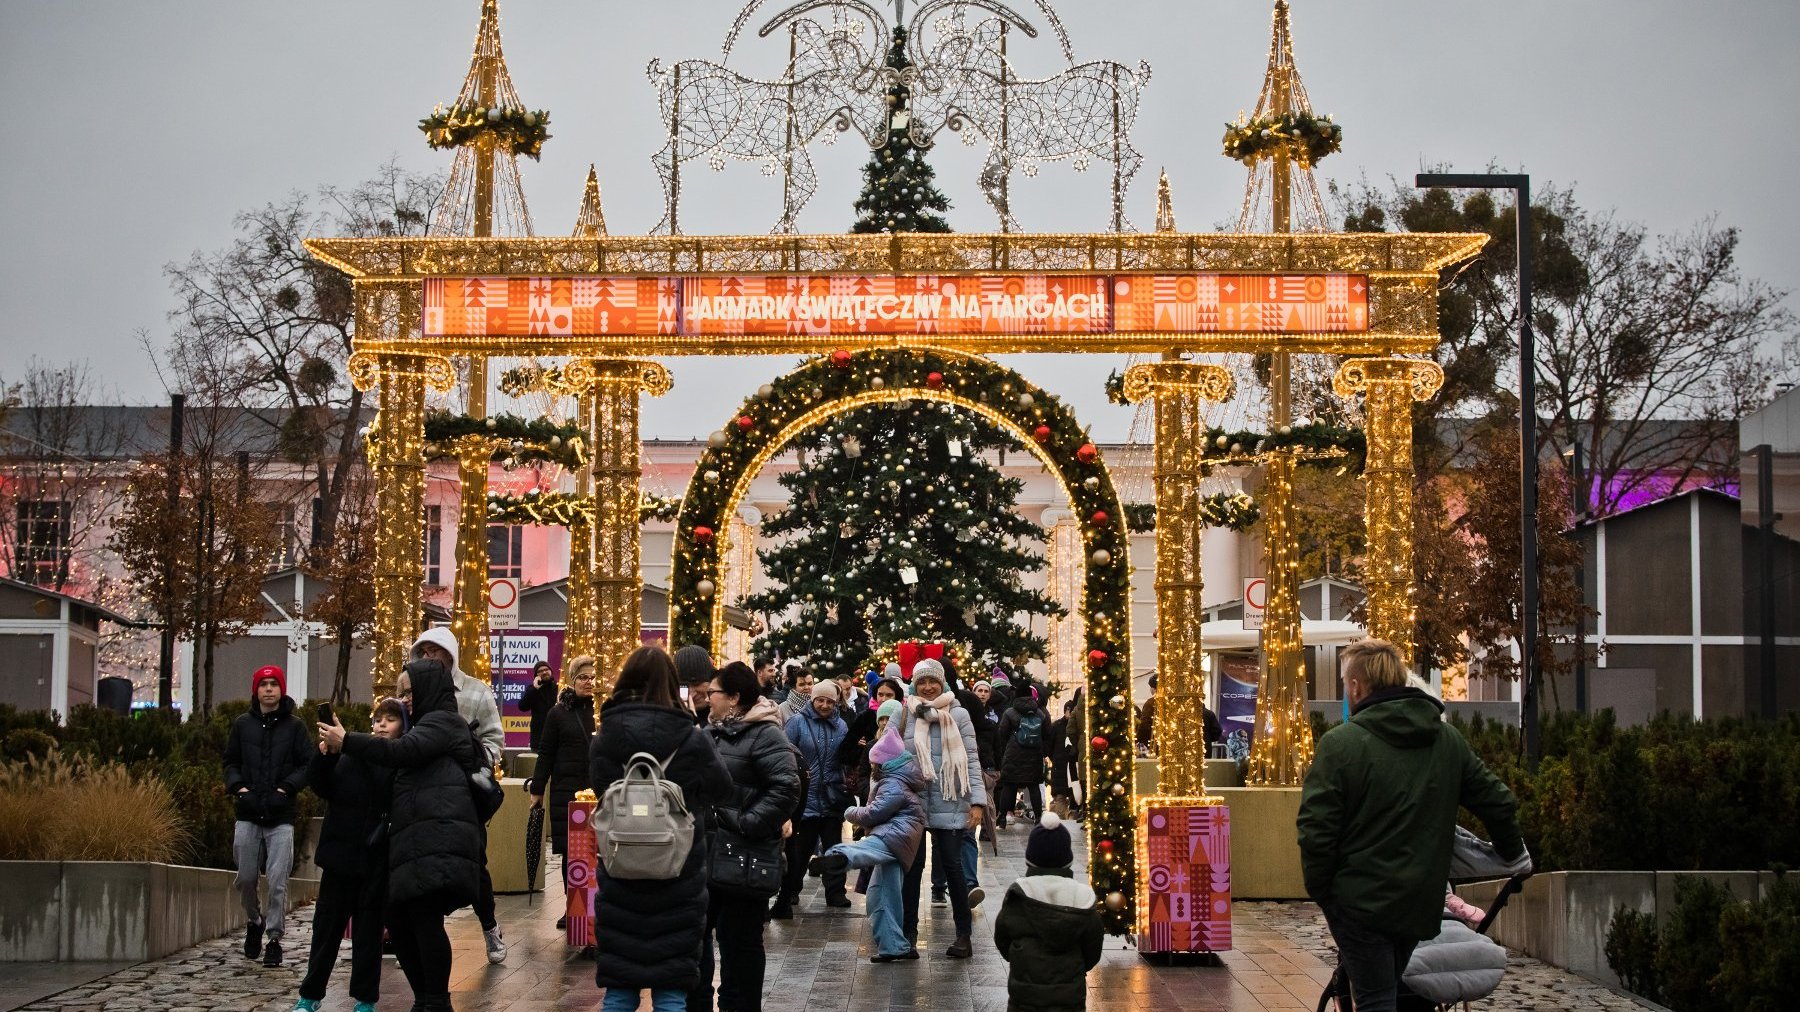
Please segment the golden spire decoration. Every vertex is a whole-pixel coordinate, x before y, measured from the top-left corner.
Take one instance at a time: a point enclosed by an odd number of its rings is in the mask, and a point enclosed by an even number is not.
[[[503,55],[497,0],[483,0],[470,66],[459,93],[447,110],[440,105],[421,125],[432,147],[454,147],[456,152],[446,188],[443,209],[434,221],[433,234],[448,236],[532,236],[533,229],[516,161],[518,153],[537,158],[547,134],[548,113],[527,109],[515,89]]]
[[[1157,207],[1154,231],[1159,232],[1174,232],[1178,230],[1172,206],[1170,183],[1165,168],[1159,174],[1157,197]]]
[[[1335,150],[1341,131],[1326,117],[1315,115],[1295,62],[1288,0],[1276,0],[1265,80],[1254,110],[1247,123],[1242,116],[1226,135],[1226,154],[1250,165],[1250,172],[1236,230],[1243,232],[1322,232],[1330,230],[1312,167],[1317,159]],[[1308,143],[1313,134],[1323,132],[1325,138]]]
[[[597,238],[608,234],[602,205],[600,189],[596,167],[591,163],[580,208],[571,234],[578,238]]]

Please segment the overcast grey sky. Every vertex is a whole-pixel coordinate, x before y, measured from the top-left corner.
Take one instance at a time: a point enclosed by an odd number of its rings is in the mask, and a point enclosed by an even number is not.
[[[135,333],[162,337],[172,302],[161,269],[195,250],[228,243],[234,213],[325,183],[353,185],[390,156],[421,172],[447,167],[450,156],[426,149],[415,121],[455,93],[467,65],[478,0],[111,0],[0,0],[0,89],[10,109],[0,200],[0,374],[18,375],[26,358],[90,360],[95,376],[130,403],[163,395]],[[1295,0],[1296,57],[1316,107],[1345,125],[1344,151],[1323,163],[1322,180],[1409,175],[1424,165],[1521,167],[1542,183],[1574,184],[1584,204],[1675,232],[1711,214],[1742,228],[1745,270],[1779,288],[1800,288],[1800,206],[1790,183],[1800,151],[1792,104],[1800,95],[1800,4],[1790,0],[1512,0],[1494,5],[1421,0]],[[541,163],[521,162],[539,233],[568,231],[589,161],[598,163],[612,232],[644,232],[656,222],[662,194],[648,158],[663,137],[644,67],[649,59],[714,58],[738,6],[734,0],[502,0],[504,42],[516,86],[528,105],[552,110],[554,135]],[[1202,231],[1236,216],[1245,170],[1218,155],[1222,123],[1255,101],[1266,56],[1269,0],[1064,0],[1057,7],[1081,59],[1147,60],[1154,69],[1134,138],[1146,164],[1131,193],[1131,214],[1142,228],[1152,224],[1157,167],[1167,166],[1182,228]],[[674,359],[677,391],[645,408],[645,436],[701,436],[784,362]],[[738,163],[717,175],[697,166],[684,178],[683,228],[690,233],[763,233],[778,214],[781,181]],[[1108,174],[1101,165],[1077,175],[1065,163],[1013,184],[1014,205],[1028,230],[1099,230],[1108,226]],[[1129,412],[1104,403],[1105,362],[1023,356],[1016,362],[1031,378],[1067,396],[1100,438],[1122,437]],[[843,143],[816,153],[821,188],[800,223],[807,232],[846,229],[863,155]],[[973,185],[979,154],[952,143],[933,156],[959,231],[987,231],[994,221]],[[781,42],[743,39],[731,65],[772,77],[786,58]],[[1015,39],[1010,53],[1025,74],[1052,73],[1061,59],[1050,42]]]

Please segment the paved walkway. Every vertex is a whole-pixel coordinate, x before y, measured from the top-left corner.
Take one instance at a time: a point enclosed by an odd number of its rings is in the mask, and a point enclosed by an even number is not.
[[[770,924],[766,1008],[783,1012],[924,1009],[1005,1012],[1007,964],[991,948],[991,925],[1005,885],[1022,870],[1023,828],[1003,831],[999,858],[984,854],[981,877],[992,898],[976,912],[975,959],[950,961],[941,954],[954,935],[948,907],[931,907],[921,920],[921,962],[870,965],[868,934],[859,910],[827,910],[813,880],[795,920]],[[1089,976],[1089,1007],[1097,1012],[1149,1009],[1241,1012],[1314,1008],[1335,956],[1317,908],[1305,903],[1240,903],[1234,908],[1234,951],[1223,954],[1223,967],[1165,966],[1141,958],[1120,939],[1110,939],[1102,963]],[[270,971],[241,957],[238,937],[209,941],[162,960],[121,970],[24,1007],[63,1012],[242,1012],[291,1009],[304,962],[311,908],[289,918],[289,967]],[[541,1012],[598,1007],[592,964],[569,953],[554,926],[558,903],[502,896],[499,912],[511,950],[503,966],[486,963],[477,922],[465,911],[451,919],[454,1003],[459,1012]],[[1488,1011],[1638,1009],[1641,1004],[1587,980],[1515,954],[1500,991],[1477,1007]],[[411,998],[398,967],[389,959],[383,971],[384,1008],[405,1008]],[[348,1011],[352,1004],[343,991],[348,974],[346,946],[324,1008]]]

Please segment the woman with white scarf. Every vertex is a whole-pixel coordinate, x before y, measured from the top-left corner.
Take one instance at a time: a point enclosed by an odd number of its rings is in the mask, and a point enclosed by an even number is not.
[[[901,734],[916,757],[927,782],[923,795],[926,826],[934,862],[948,870],[948,890],[957,936],[945,954],[951,958],[967,958],[972,954],[970,896],[961,858],[964,835],[979,825],[988,801],[978,759],[978,749],[972,717],[947,690],[944,668],[937,660],[924,659],[915,666],[911,682],[915,696],[908,701]],[[910,943],[917,948],[920,892],[927,848],[922,845],[906,875],[903,893],[904,931]]]

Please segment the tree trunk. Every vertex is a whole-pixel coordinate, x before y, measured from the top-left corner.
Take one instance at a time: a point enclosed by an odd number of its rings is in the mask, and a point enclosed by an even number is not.
[[[355,633],[355,623],[339,623],[334,629],[334,637],[338,645],[333,689],[331,698],[335,706],[344,706],[350,702],[350,694],[348,690],[348,680]]]

